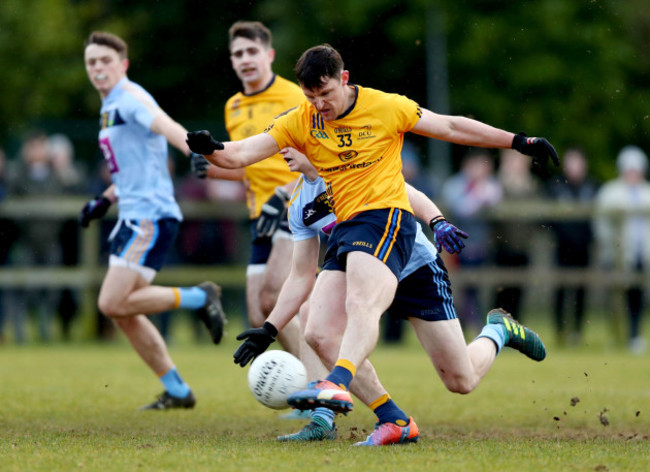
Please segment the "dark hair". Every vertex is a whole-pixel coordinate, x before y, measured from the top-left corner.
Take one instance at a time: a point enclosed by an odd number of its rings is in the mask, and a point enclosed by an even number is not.
[[[272,41],[272,35],[270,30],[259,21],[237,21],[229,28],[229,43],[231,44],[236,38],[241,37],[255,41],[256,39],[266,47],[270,49]]]
[[[84,44],[84,49],[91,44],[96,44],[108,47],[117,51],[119,55],[122,59],[126,59],[128,56],[128,47],[125,41],[119,37],[111,33],[98,31],[94,31],[89,35]]]
[[[344,63],[342,58],[338,51],[328,44],[323,44],[311,48],[305,51],[298,60],[295,67],[295,71],[297,79],[301,85],[310,90],[316,89],[320,87],[330,79],[339,77],[344,68]]]

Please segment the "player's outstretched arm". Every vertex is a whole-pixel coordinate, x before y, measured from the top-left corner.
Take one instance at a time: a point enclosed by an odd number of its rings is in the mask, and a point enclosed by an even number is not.
[[[507,131],[496,128],[476,120],[460,116],[440,115],[422,108],[422,116],[411,131],[417,134],[462,145],[489,148],[512,148],[523,154],[530,156],[542,163],[549,159],[557,166],[559,165],[559,158],[555,149],[545,138],[532,137],[528,138],[522,133],[518,135]]]
[[[239,334],[236,340],[244,341],[238,348],[234,354],[234,362],[244,367],[250,361],[265,351],[274,340],[278,333],[299,311],[301,305],[308,297],[314,284],[318,266],[319,242],[318,236],[307,240],[296,242],[294,246],[291,271],[280,292],[275,307],[261,328],[250,329]]]
[[[178,149],[186,156],[190,155],[190,150],[186,142],[186,137],[187,131],[184,127],[174,120],[161,109],[160,111],[151,123],[150,130],[165,137],[169,143]]]
[[[255,135],[245,139],[237,141],[232,141],[223,143],[214,139],[207,130],[200,130],[187,133],[186,141],[191,151],[205,156],[208,161],[217,166],[228,169],[238,169],[255,163],[265,159],[279,152],[279,148],[274,138],[265,133]]]
[[[320,245],[318,236],[308,239],[295,242],[292,257],[292,265],[290,273],[282,287],[275,306],[266,321],[273,323],[280,330],[298,313],[302,304],[307,300],[315,282],[318,269],[318,260]]]

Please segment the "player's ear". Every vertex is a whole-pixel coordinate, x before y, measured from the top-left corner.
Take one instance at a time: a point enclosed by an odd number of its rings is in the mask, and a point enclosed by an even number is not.
[[[123,65],[123,72],[126,73],[130,64],[128,59],[124,59],[122,63]]]
[[[341,81],[343,86],[345,86],[348,84],[349,78],[349,71],[345,70],[344,69],[341,73]]]
[[[271,48],[268,51],[268,55],[271,63],[273,63],[273,62],[275,58],[275,49]]]

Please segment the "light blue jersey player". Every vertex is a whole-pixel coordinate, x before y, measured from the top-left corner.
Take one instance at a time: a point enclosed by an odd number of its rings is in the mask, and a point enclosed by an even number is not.
[[[169,171],[167,138],[152,131],[151,126],[160,108],[152,96],[140,86],[124,76],[102,102],[100,122],[99,145],[115,185],[120,219],[131,220],[172,218],[178,221],[182,220],[181,211],[174,197],[174,190]]]
[[[94,32],[86,40],[84,54],[86,70],[90,81],[102,99],[99,144],[112,178],[112,184],[103,193],[87,203],[82,210],[79,219],[82,227],[87,227],[92,219],[103,217],[113,203],[118,203],[118,221],[110,235],[111,244],[109,268],[101,287],[98,305],[103,314],[111,318],[125,334],[140,357],[160,379],[165,391],[152,403],[142,409],[163,410],[171,408],[192,408],[196,402],[191,389],[180,376],[170,357],[162,336],[146,316],[177,308],[192,308],[209,329],[213,342],[218,343],[222,335],[225,318],[220,302],[221,288],[210,281],[191,287],[164,287],[151,284],[176,236],[182,215],[174,196],[173,186],[168,167],[168,141],[188,156],[190,152],[185,142],[186,130],[163,111],[150,94],[126,77],[128,63],[126,42],[111,33]]]
[[[537,361],[545,357],[545,349],[538,336],[500,310],[493,310],[488,315],[488,323],[478,337],[467,346],[453,306],[449,279],[437,247],[441,246],[451,252],[459,252],[463,246],[458,229],[446,222],[435,204],[414,188],[407,186],[408,196],[417,217],[432,222],[436,246],[430,243],[419,228],[412,257],[401,275],[394,301],[389,309],[391,313],[408,319],[446,387],[452,392],[468,393],[474,389],[489,369],[503,346],[512,346]],[[242,333],[237,338],[246,340],[235,353],[235,362],[243,365],[266,349],[277,332],[300,309],[305,340],[316,352],[306,350],[300,354],[312,379],[318,377],[336,362],[342,333],[345,328],[345,286],[328,285],[327,307],[317,311],[329,314],[326,318],[316,320],[306,301],[313,285],[318,263],[319,235],[331,232],[337,221],[327,202],[324,183],[306,157],[292,149],[284,149],[283,154],[291,169],[303,172],[292,197],[288,220],[294,237],[294,251],[292,269],[277,302],[264,327]],[[419,433],[417,426],[395,403],[379,381],[370,362],[365,362],[359,369],[350,391],[377,414],[378,422],[372,434],[358,445],[384,445],[417,441]],[[298,432],[278,437],[282,441],[310,441],[336,438],[335,414],[337,398],[335,394],[328,398],[324,395],[317,397],[315,405],[297,402],[299,408],[313,409],[311,422]]]
[[[303,173],[297,183],[290,201],[289,218],[289,225],[295,242],[315,237],[321,234],[329,235],[336,224],[336,217],[332,211],[327,195],[325,183],[320,176],[311,182]],[[399,280],[401,281],[412,274],[421,267],[433,263],[437,257],[437,250],[424,234],[419,223],[417,229],[414,247],[410,258],[400,275]],[[451,297],[449,297],[449,305],[445,315],[445,319],[455,318],[456,315],[451,304]],[[410,192],[416,192],[411,186]]]

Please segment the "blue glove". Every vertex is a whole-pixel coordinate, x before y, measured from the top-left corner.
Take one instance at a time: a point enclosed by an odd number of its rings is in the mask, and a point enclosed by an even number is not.
[[[81,211],[78,219],[81,226],[84,228],[88,227],[90,220],[95,219],[102,218],[107,212],[112,203],[105,196],[97,196],[92,200],[85,204]]]
[[[465,246],[463,239],[468,239],[468,234],[451,224],[442,216],[437,216],[430,221],[429,225],[434,234],[434,243],[437,250],[440,254],[443,248],[450,254],[460,253]]]
[[[526,133],[520,133],[514,136],[512,144],[512,148],[523,154],[533,157],[533,161],[539,164],[546,164],[549,157],[555,166],[561,165],[556,151],[549,141],[544,138],[532,137],[526,137]]]
[[[188,132],[186,142],[192,152],[203,155],[211,155],[216,150],[224,150],[224,144],[212,138],[212,137],[209,131],[205,130],[199,130],[201,131]]]
[[[208,169],[210,163],[205,159],[203,155],[192,152],[190,154],[190,162],[191,170],[194,175],[200,179],[204,179],[207,177]]]
[[[256,228],[259,237],[271,237],[279,226],[287,210],[287,204],[290,197],[285,190],[278,186],[275,191],[274,195],[262,206],[261,213],[257,222]]]

